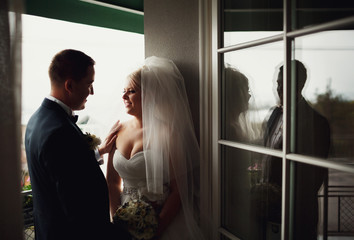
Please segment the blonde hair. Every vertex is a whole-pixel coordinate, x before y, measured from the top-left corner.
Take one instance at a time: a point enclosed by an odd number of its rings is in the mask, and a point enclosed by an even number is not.
[[[141,89],[141,74],[142,68],[139,68],[128,75],[127,78],[131,81],[134,88]]]

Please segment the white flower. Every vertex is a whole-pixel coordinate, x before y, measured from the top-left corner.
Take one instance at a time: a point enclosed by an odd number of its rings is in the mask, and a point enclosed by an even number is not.
[[[127,227],[128,231],[137,239],[146,239],[144,240],[150,239],[154,236],[157,229],[158,225],[157,217],[154,208],[150,204],[144,201],[140,200],[131,200],[126,203],[117,210],[113,218],[115,224],[122,224]]]
[[[96,135],[88,133],[87,131],[85,135],[84,133],[84,136],[88,144],[90,149],[93,150],[95,150],[101,143],[101,139],[96,136]]]

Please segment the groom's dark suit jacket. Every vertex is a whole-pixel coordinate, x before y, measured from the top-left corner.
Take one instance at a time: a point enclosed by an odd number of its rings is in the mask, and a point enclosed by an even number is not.
[[[34,208],[35,236],[37,240],[68,239],[113,239],[117,240],[126,239],[126,232],[119,230],[110,223],[108,191],[105,178],[96,160],[94,151],[89,149],[81,131],[71,120],[69,116],[60,105],[46,98],[40,107],[34,114],[28,122],[25,139],[26,152],[33,193]]]

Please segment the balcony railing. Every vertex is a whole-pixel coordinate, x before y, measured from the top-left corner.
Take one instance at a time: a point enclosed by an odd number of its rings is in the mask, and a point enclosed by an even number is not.
[[[323,207],[323,214],[330,217],[324,219],[329,219],[328,224],[324,224],[324,229],[325,236],[354,236],[354,186],[328,186],[328,190],[327,207]],[[35,239],[34,236],[33,206],[32,201],[32,189],[27,191],[23,191],[22,193],[24,201],[23,211],[24,223],[24,240],[30,240]],[[319,195],[320,199],[325,200],[325,195]],[[323,238],[326,239],[327,237]]]
[[[32,190],[22,191],[23,203],[23,208],[24,228],[24,239],[27,240],[33,240],[35,239],[34,232],[33,210],[32,194]]]
[[[323,230],[325,238],[323,239],[327,239],[327,236],[354,236],[354,186],[328,186],[327,197],[326,199],[326,194],[319,195],[319,198],[322,198],[323,202],[325,203],[323,209],[324,221]]]

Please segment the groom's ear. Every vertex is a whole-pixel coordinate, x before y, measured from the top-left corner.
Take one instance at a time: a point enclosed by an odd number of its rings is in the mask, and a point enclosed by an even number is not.
[[[66,91],[70,93],[74,92],[73,91],[73,83],[72,79],[67,79],[66,81],[65,79],[64,86]]]

